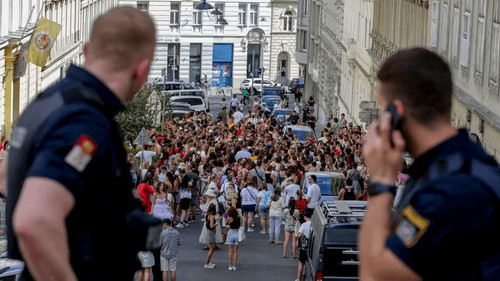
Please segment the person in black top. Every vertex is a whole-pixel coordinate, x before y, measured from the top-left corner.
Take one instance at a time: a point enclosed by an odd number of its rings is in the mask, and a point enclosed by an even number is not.
[[[137,239],[127,224],[128,215],[136,207],[132,193],[132,181],[126,159],[126,152],[114,117],[123,107],[123,103],[131,100],[147,80],[156,45],[155,26],[150,16],[146,13],[130,7],[113,8],[94,21],[89,42],[82,47],[86,58],[83,67],[70,66],[65,78],[39,95],[25,110],[12,134],[13,146],[9,154],[8,181],[7,223],[8,227],[8,257],[23,260],[26,264],[21,280],[43,280],[50,278],[57,280],[133,280],[134,273],[138,268],[136,242],[144,246],[146,241]],[[32,126],[46,114],[48,115],[43,123],[37,127]],[[25,152],[31,152],[27,158],[21,156]],[[35,134],[35,138],[32,142],[27,137]]]
[[[421,47],[400,51],[386,60],[377,74],[379,81],[378,102],[381,108],[389,111],[382,114],[381,119],[370,126],[363,149],[363,155],[372,180],[368,187],[369,203],[360,237],[360,279],[367,280],[498,280],[500,273],[500,229],[499,225],[500,209],[500,169],[497,162],[478,145],[470,140],[466,129],[456,130],[451,121],[451,112],[453,83],[450,68],[439,55]],[[393,216],[391,210],[396,189],[394,184],[403,165],[402,153],[407,150],[415,160],[409,170],[409,179]]]
[[[229,266],[228,270],[236,270],[236,266],[238,259],[238,247],[239,243],[238,236],[238,231],[241,225],[241,220],[237,211],[235,207],[230,207],[227,211],[226,229],[229,228],[227,234],[226,243],[224,244],[228,245]]]
[[[314,132],[316,121],[316,117],[312,114],[313,113],[309,111],[307,114],[307,120],[306,118],[307,125],[309,125],[313,130]]]
[[[291,116],[290,117],[290,123],[293,125],[297,125],[299,118],[299,117],[296,111],[294,110]]]

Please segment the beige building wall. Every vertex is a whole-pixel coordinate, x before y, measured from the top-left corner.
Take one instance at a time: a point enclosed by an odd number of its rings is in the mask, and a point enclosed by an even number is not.
[[[291,79],[299,76],[299,66],[295,57],[295,52],[297,36],[297,18],[298,0],[293,1],[287,0],[272,0],[272,14],[270,52],[270,68],[268,73],[270,80],[277,81],[287,86]]]
[[[472,139],[481,144],[485,150],[499,160],[500,156],[500,93],[498,84],[500,77],[500,24],[500,1],[494,0],[432,0],[429,13],[431,20],[429,27],[431,34],[431,40],[428,45],[432,50],[438,53],[450,63],[454,81],[454,94],[452,114],[454,126],[467,128]]]
[[[363,101],[370,101],[375,100],[376,93],[372,92],[375,87],[376,71],[375,66],[369,51],[372,46],[372,39],[370,36],[373,24],[373,9],[375,1],[357,0],[354,0],[345,2],[344,13],[345,22],[343,26],[344,30],[342,39],[342,43],[346,48],[342,65],[342,72],[341,93],[339,99],[339,111],[346,114],[346,118],[356,124],[366,125],[359,119],[360,108],[359,104]]]
[[[2,17],[0,23],[0,76],[3,82],[0,89],[0,112],[1,136],[10,137],[11,128],[27,106],[38,94],[64,77],[67,69],[71,63],[79,65],[83,62],[83,43],[87,40],[93,20],[99,15],[116,6],[118,2],[117,0],[54,0],[50,1],[34,0],[26,1],[0,0],[10,5],[0,6],[0,13]],[[55,42],[46,65],[42,68],[29,62],[25,74],[21,78],[13,79],[10,71],[5,70],[9,67],[7,64],[11,58],[8,54],[16,54],[21,44],[29,41],[38,19],[38,14],[48,19],[61,24],[62,28]],[[14,13],[8,13],[1,8],[13,9]]]

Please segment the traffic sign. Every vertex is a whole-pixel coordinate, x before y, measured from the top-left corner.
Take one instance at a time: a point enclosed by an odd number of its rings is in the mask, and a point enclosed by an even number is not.
[[[153,144],[150,138],[147,133],[146,129],[144,128],[142,128],[140,132],[136,138],[134,142],[141,145],[153,145]]]

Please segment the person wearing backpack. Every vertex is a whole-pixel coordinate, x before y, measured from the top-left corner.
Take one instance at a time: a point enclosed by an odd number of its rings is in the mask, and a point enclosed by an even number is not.
[[[352,185],[352,181],[349,177],[346,181],[346,186],[340,190],[338,196],[338,200],[357,200],[358,198],[358,193],[354,188]]]
[[[303,272],[304,266],[307,259],[308,241],[310,235],[311,221],[311,212],[307,209],[304,216],[305,222],[300,226],[298,234],[298,244],[299,258],[297,278],[296,280],[303,280],[301,279]]]
[[[266,182],[262,182],[261,186],[261,190],[258,194],[257,199],[258,213],[260,217],[260,221],[261,223],[262,229],[259,233],[264,234],[269,233],[269,209],[267,205],[271,195],[271,191],[268,191],[268,186]]]

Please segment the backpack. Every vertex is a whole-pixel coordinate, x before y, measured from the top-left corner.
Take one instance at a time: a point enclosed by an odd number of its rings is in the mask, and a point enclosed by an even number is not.
[[[304,235],[298,237],[298,244],[297,249],[300,251],[307,251],[308,249],[308,240],[306,236]]]
[[[345,200],[356,200],[354,192],[354,189],[351,189],[351,191],[348,191],[346,188],[345,191],[343,198]]]
[[[270,194],[266,191],[264,191],[264,196],[265,194],[263,205],[266,205],[267,207],[267,204],[270,198]]]

